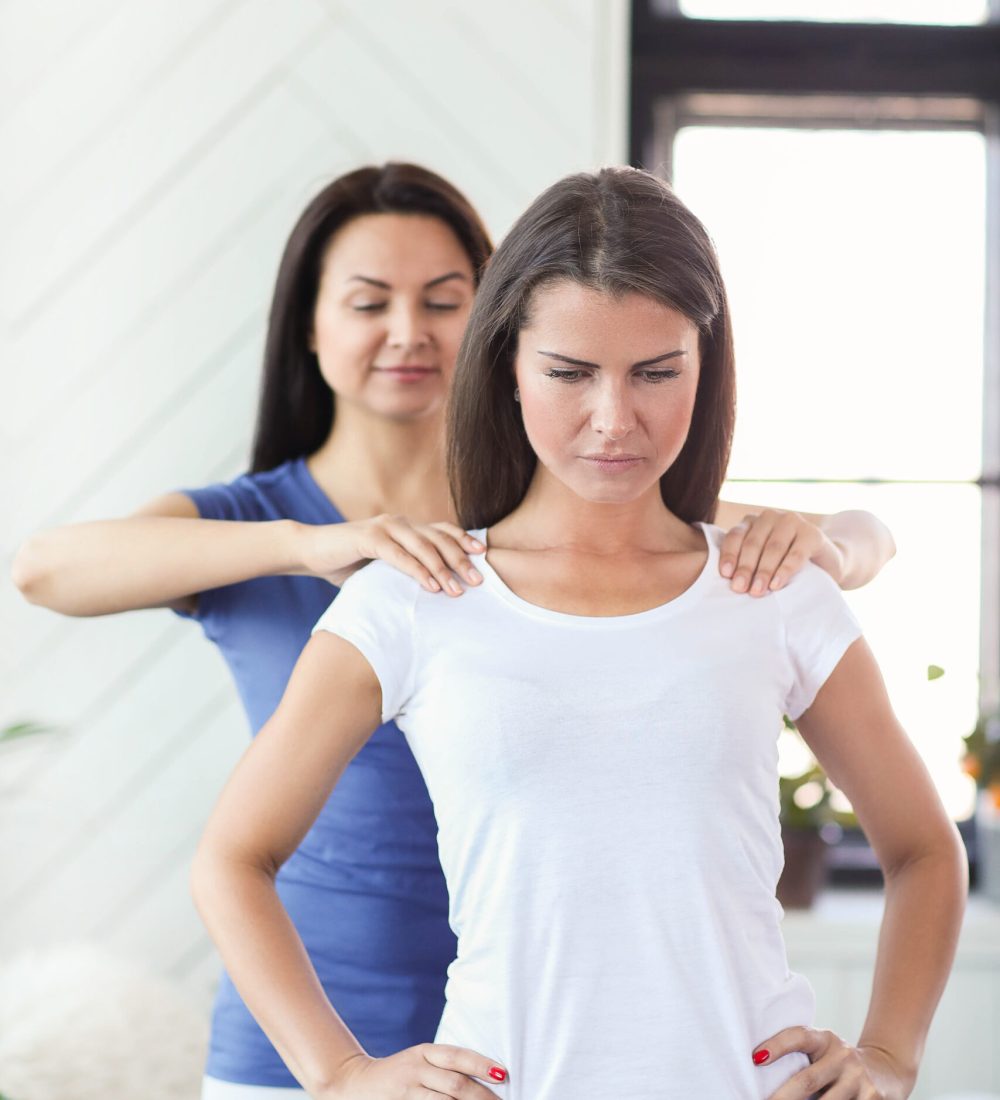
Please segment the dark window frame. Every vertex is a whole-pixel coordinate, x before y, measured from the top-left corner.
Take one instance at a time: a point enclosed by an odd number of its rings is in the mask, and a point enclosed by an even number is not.
[[[738,96],[775,97],[770,105],[787,125],[792,98],[811,105],[797,119],[799,125],[866,127],[973,128],[984,133],[987,141],[987,179],[983,426],[982,506],[983,510],[981,672],[981,708],[988,712],[1000,710],[1000,0],[990,0],[988,23],[956,26],[755,20],[700,20],[680,14],[677,0],[632,0],[629,132],[629,163],[670,176],[671,143],[659,136],[688,122],[718,120],[733,125],[773,125],[767,107],[738,119]],[[862,884],[880,881],[880,874],[860,831],[849,830],[838,846],[833,863],[833,882]],[[975,874],[975,832],[970,821],[959,824]],[[907,123],[903,99],[919,108]],[[883,108],[869,106],[883,96]]]

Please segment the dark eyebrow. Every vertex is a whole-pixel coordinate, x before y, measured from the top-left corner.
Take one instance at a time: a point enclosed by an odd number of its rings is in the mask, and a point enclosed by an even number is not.
[[[424,285],[424,289],[428,289],[451,279],[456,279],[467,280],[467,276],[461,272],[457,271],[453,271],[429,281]],[[357,280],[384,290],[392,290],[391,284],[369,277],[358,274],[349,277],[347,281]]]
[[[647,367],[674,358],[685,355],[687,350],[679,349],[654,358],[633,363],[633,368]],[[592,362],[575,359],[561,354],[544,351],[538,351],[539,354],[574,365],[600,369],[600,365]]]

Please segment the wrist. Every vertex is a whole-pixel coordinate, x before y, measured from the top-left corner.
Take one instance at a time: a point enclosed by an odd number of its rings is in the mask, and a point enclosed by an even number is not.
[[[877,1042],[862,1038],[857,1045],[857,1049],[861,1054],[874,1078],[875,1083],[889,1100],[906,1100],[910,1095],[915,1085],[918,1074],[918,1059],[906,1059],[893,1053],[890,1048]]]
[[[358,1071],[375,1060],[361,1049],[345,1057],[335,1066],[329,1067],[320,1079],[314,1081],[307,1086],[308,1094],[323,1100],[347,1100],[351,1082]]]
[[[294,520],[287,519],[274,521],[276,537],[276,551],[280,566],[275,572],[291,575],[314,575],[311,549],[314,543],[316,529],[314,525],[302,523]]]

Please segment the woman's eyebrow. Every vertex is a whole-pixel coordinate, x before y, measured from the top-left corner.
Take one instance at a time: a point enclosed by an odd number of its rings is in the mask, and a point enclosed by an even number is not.
[[[424,290],[440,284],[448,280],[455,279],[467,280],[467,276],[463,273],[458,271],[453,271],[433,279],[424,284]],[[348,282],[356,280],[386,290],[391,290],[392,286],[387,282],[358,274],[348,277]]]
[[[633,363],[633,368],[649,366],[687,354],[686,349],[678,349],[653,358]],[[574,365],[600,369],[600,364],[576,359],[556,353],[539,350],[539,354]]]
[[[451,279],[458,279],[468,281],[468,277],[463,273],[459,271],[453,271],[438,277],[425,284],[425,288],[430,288]]]

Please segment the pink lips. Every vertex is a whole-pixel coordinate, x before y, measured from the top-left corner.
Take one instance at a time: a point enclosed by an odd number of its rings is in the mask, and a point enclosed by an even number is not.
[[[613,455],[607,454],[581,455],[587,461],[601,470],[609,472],[621,472],[632,469],[639,465],[643,460],[641,456],[629,454]]]
[[[393,366],[373,368],[378,372],[389,376],[400,382],[409,383],[419,382],[435,374],[439,373],[437,368],[418,365],[401,364]]]

